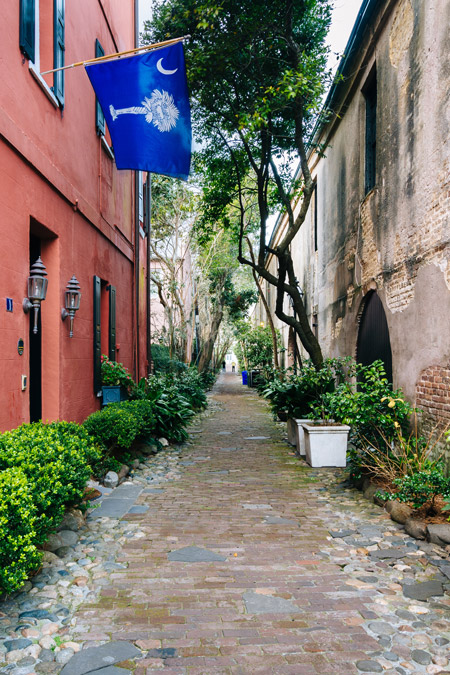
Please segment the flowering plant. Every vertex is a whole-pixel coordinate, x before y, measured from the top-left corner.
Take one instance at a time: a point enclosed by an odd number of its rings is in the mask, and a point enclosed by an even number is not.
[[[101,360],[101,372],[102,384],[106,386],[116,386],[120,385],[123,386],[129,390],[135,386],[134,381],[126,367],[121,363],[115,361],[111,361],[106,355],[102,355]]]

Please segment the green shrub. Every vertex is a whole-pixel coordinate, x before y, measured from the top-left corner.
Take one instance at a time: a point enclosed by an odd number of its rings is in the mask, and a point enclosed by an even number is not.
[[[179,360],[175,359],[170,356],[169,348],[165,345],[159,344],[151,344],[151,353],[154,371],[156,373],[169,373],[173,372],[177,373],[182,372],[187,369],[187,365]]]
[[[281,378],[274,372],[273,379],[263,388],[262,395],[269,400],[272,409],[275,414],[282,412],[286,413],[289,418],[304,418],[310,415],[314,406],[319,404],[324,394],[334,392],[336,380],[342,378],[343,370],[349,359],[327,359],[318,371],[310,361],[305,361],[302,367],[298,373],[287,373]]]
[[[194,410],[198,410],[206,407],[206,397],[204,389],[204,380],[194,367],[179,373],[161,373],[140,381],[133,391],[133,400],[120,403],[111,404],[89,416],[83,424],[84,428],[96,442],[103,447],[103,459],[95,465],[95,475],[102,475],[113,460],[111,456],[119,457],[124,450],[130,449],[135,440],[164,437],[171,441],[180,442],[186,439],[188,435],[185,428],[194,414]]]
[[[27,477],[33,503],[36,508],[36,543],[43,543],[49,531],[58,525],[62,519],[66,505],[80,505],[83,498],[85,485],[91,474],[89,463],[95,461],[99,454],[92,441],[81,427],[73,423],[57,422],[51,424],[37,423],[25,424],[15,430],[6,432],[0,435],[0,471],[15,467],[20,468]]]
[[[138,434],[138,425],[135,416],[132,411],[126,407],[129,403],[113,403],[106,406],[103,409],[93,413],[83,422],[83,426],[89,435],[107,451],[111,451],[117,447],[124,449],[129,449],[132,445]]]
[[[394,390],[386,377],[383,363],[379,360],[368,366],[348,361],[346,378],[338,384],[332,393],[324,393],[321,398],[313,408],[314,417],[327,417],[343,423],[348,424],[352,427],[352,441],[359,447],[364,447],[370,444],[378,444],[383,437],[391,439],[396,437],[398,429],[407,430],[413,408],[405,399],[401,390]]]
[[[137,429],[136,430],[136,438],[145,438],[150,437],[154,434],[155,428],[155,420],[152,403],[146,399],[141,400],[135,400],[121,403],[117,405],[131,413],[135,420]]]
[[[430,510],[433,511],[435,507],[435,500],[437,496],[441,495],[445,498],[450,498],[450,478],[445,477],[440,466],[436,466],[427,470],[421,471],[395,479],[393,482],[397,489],[397,491],[389,495],[389,499],[396,499],[402,502],[410,503],[413,507],[417,509],[429,502]]]
[[[187,439],[188,434],[185,428],[195,413],[191,403],[180,393],[177,380],[171,384],[165,376],[159,376],[155,375],[148,378],[148,383],[146,395],[148,399],[152,404],[155,421],[155,432],[159,437],[164,437],[173,442],[181,442]]]
[[[10,468],[0,472],[0,592],[12,593],[20,588],[26,580],[30,572],[38,567],[41,559],[41,555],[35,545],[36,532],[34,528],[36,521],[36,511],[25,473],[19,468]]]
[[[205,391],[211,389],[215,382],[217,377],[216,373],[210,370],[199,373],[199,378],[202,386]]]
[[[186,371],[178,375],[172,374],[166,374],[164,380],[164,386],[168,389],[176,387],[180,395],[189,402],[194,410],[199,410],[207,407],[207,401],[205,391],[204,380],[198,372],[196,368],[191,368]]]

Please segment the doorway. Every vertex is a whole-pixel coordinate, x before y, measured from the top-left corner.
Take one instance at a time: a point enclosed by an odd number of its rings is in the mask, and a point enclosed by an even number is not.
[[[383,361],[388,381],[392,384],[392,354],[388,326],[385,312],[381,301],[378,295],[375,291],[370,291],[366,297],[360,321],[357,344],[357,361],[363,365],[371,365],[375,360],[379,360]]]
[[[29,400],[30,422],[34,422],[39,421],[42,417],[42,341],[41,314],[39,310],[38,317],[38,333],[33,333],[34,318],[32,313],[30,313],[29,330]],[[39,237],[30,233],[29,252],[29,270],[41,254],[41,241]]]

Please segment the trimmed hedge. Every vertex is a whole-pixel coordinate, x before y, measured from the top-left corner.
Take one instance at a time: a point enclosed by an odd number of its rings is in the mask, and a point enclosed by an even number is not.
[[[57,422],[51,424],[37,423],[25,424],[14,430],[0,434],[0,471],[16,467],[20,468],[28,479],[29,488],[36,511],[36,520],[33,527],[35,534],[35,543],[41,544],[45,541],[49,531],[60,523],[64,514],[65,506],[78,505],[82,502],[85,486],[91,474],[89,463],[99,458],[99,452],[85,430],[73,423]]]
[[[135,440],[164,437],[173,442],[182,442],[188,438],[186,427],[196,411],[205,408],[207,404],[205,388],[212,381],[199,375],[196,369],[187,369],[180,374],[170,373],[155,375],[141,381],[134,392],[135,400],[111,404],[90,415],[83,424],[84,429],[91,435],[94,441],[102,446],[104,452],[109,455],[130,449]],[[101,467],[97,466],[98,470],[101,474]]]
[[[124,449],[129,449],[136,438],[138,431],[138,427],[135,416],[121,403],[113,403],[106,406],[103,409],[92,414],[84,421],[83,426],[89,435],[98,443],[102,445],[104,449],[112,451],[116,447]]]
[[[30,573],[40,565],[41,555],[36,548],[35,539],[36,508],[33,503],[33,498],[26,475],[20,468],[11,468],[0,472],[0,589],[7,593],[11,593],[21,587]]]

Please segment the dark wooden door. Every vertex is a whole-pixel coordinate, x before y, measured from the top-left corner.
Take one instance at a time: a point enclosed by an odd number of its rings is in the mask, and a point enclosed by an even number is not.
[[[376,360],[382,360],[384,364],[387,378],[392,384],[392,356],[388,325],[384,309],[381,301],[376,292],[372,291],[366,301],[361,318],[358,336],[357,349],[357,361],[364,365],[370,365]]]
[[[42,335],[41,316],[41,311],[39,311],[38,318],[38,331],[35,335],[33,332],[34,320],[34,311],[32,310],[28,313],[29,319],[29,398],[30,422],[35,422],[40,420],[42,416],[42,344],[41,339]],[[41,254],[41,240],[36,236],[30,233],[30,266],[35,263],[38,258]]]

